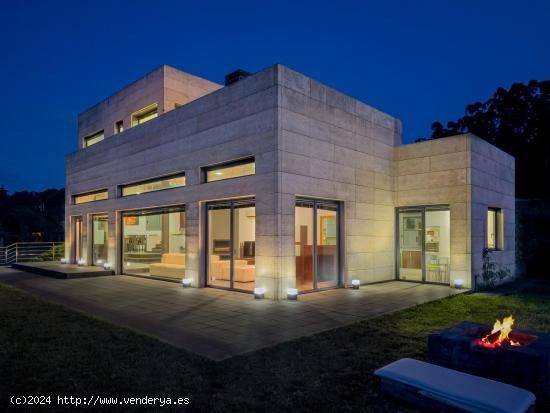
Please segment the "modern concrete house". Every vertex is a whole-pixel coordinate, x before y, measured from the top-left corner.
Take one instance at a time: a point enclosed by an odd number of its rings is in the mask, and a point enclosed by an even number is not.
[[[473,289],[481,270],[483,248],[493,249],[492,259],[514,272],[515,258],[514,158],[474,135],[462,135],[403,146],[400,121],[359,101],[279,64],[252,75],[240,71],[226,78],[225,87],[164,65],[79,115],[78,150],[66,158],[66,259],[91,265],[111,265],[116,273],[181,282],[184,278],[194,287],[215,287],[249,292],[262,287],[267,298],[286,299],[288,288],[296,288],[300,293],[349,286],[354,279],[366,284],[395,279],[453,285],[457,279]]]

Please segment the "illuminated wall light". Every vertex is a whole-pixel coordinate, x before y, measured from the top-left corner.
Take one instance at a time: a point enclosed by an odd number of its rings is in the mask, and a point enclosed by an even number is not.
[[[462,279],[455,279],[454,282],[454,288],[459,289],[463,288],[464,284],[464,280]]]
[[[353,279],[351,282],[353,290],[354,289],[359,289],[360,287],[360,280],[356,279]]]
[[[191,286],[192,280],[189,278],[183,278],[182,281],[182,286],[186,288]]]
[[[78,266],[84,266],[85,264],[85,260],[83,259],[79,259],[77,262]]]
[[[295,288],[288,288],[287,291],[287,299],[290,300],[297,300],[298,296],[298,290]]]
[[[257,299],[263,299],[265,295],[265,288],[259,287],[258,287],[254,289],[254,298]]]
[[[104,262],[102,259],[98,259],[100,260],[97,260],[97,264],[100,266],[101,266],[105,263]]]

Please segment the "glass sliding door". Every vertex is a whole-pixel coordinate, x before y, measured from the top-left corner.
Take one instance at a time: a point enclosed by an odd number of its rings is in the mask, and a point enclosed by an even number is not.
[[[296,283],[297,289],[302,292],[339,286],[339,213],[339,207],[337,202],[297,198],[295,209],[295,237]]]
[[[313,268],[314,238],[314,202],[309,200],[301,200],[296,202],[295,211],[295,248],[296,270],[296,288],[300,291],[314,290]]]
[[[429,282],[438,283],[449,284],[450,280],[450,271],[449,267],[450,261],[450,211],[447,209],[426,209],[425,214],[425,281]]]
[[[255,286],[255,205],[253,201],[233,202],[233,234],[232,238],[233,258],[233,288],[241,290],[253,291]]]
[[[73,248],[73,262],[76,263],[83,258],[82,251],[82,216],[73,217],[73,237],[74,241]]]
[[[317,288],[321,289],[333,287],[337,286],[338,280],[338,205],[333,203],[316,202],[317,229],[316,240],[317,244],[316,251],[317,254],[316,261]]]
[[[231,203],[226,203],[208,204],[208,284],[212,286],[226,288],[231,288]]]
[[[207,203],[208,220],[207,243],[208,256],[207,281],[208,286],[247,291],[253,291],[255,286],[255,202],[254,199],[236,200]]]
[[[422,244],[423,240],[422,211],[399,211],[399,252],[400,260],[399,279],[406,280],[423,281],[422,260]]]
[[[100,215],[93,215],[92,220],[92,265],[96,265],[100,266],[107,261],[108,257],[108,214],[102,214]]]
[[[123,270],[124,274],[143,276],[181,281],[185,274],[185,207],[172,207],[160,209],[122,212],[122,250]]]
[[[448,284],[450,277],[450,212],[448,207],[416,207],[399,210],[397,215],[398,225],[398,278],[402,280]]]

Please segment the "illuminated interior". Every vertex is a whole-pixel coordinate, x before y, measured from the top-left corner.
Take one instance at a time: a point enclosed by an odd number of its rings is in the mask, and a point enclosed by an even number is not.
[[[142,124],[148,121],[157,117],[158,115],[158,103],[153,104],[148,106],[140,110],[133,113],[131,117],[132,121],[132,127]]]
[[[411,281],[441,283],[447,285],[450,281],[450,210],[445,207],[439,208],[435,207],[431,208],[418,207],[418,209],[405,210],[399,211],[398,221],[399,231],[399,279]]]
[[[338,225],[338,206],[337,202],[303,199],[298,199],[295,208],[295,245],[296,267],[296,287],[300,292],[334,287],[338,285],[339,262]]]
[[[170,208],[172,209],[158,210],[129,211],[122,214],[123,262],[123,272],[127,274],[156,277],[181,280],[185,274],[185,212],[183,208]]]
[[[84,147],[88,147],[100,142],[104,140],[104,131],[102,130],[100,131],[95,133],[84,138]]]
[[[92,265],[98,265],[100,266],[108,260],[108,214],[102,214],[100,215],[94,215],[92,219]]]
[[[233,178],[255,174],[255,163],[254,159],[225,164],[206,168],[206,181],[209,182],[218,181]]]
[[[487,248],[493,250],[504,250],[504,215],[502,209],[494,208],[488,208],[487,217]]]
[[[208,205],[208,284],[211,286],[249,291],[253,291],[255,287],[255,204],[254,200],[237,200],[239,201],[216,202]]]
[[[119,120],[121,121],[117,121],[114,126],[114,134],[122,133],[124,129],[123,124],[123,120]]]
[[[121,187],[121,195],[124,196],[138,195],[144,193],[180,187],[184,187],[186,183],[185,174],[181,174],[155,180],[152,180],[144,182],[127,185]]]
[[[106,190],[101,190],[103,191],[99,191],[91,193],[75,195],[74,196],[73,198],[74,204],[79,204],[97,201],[104,200],[108,199],[108,191]]]

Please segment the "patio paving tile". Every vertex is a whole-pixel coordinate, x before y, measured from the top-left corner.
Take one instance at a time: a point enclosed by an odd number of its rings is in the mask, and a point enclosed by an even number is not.
[[[14,286],[53,302],[62,304],[114,323],[154,336],[175,346],[183,348],[214,360],[219,360],[359,321],[379,315],[462,292],[448,287],[395,281],[363,286],[359,290],[339,289],[301,295],[297,302],[283,301],[255,300],[250,294],[205,288],[201,289],[191,288],[183,289],[180,284],[126,276],[106,276],[102,277],[58,280],[5,267],[0,267],[0,282]]]

